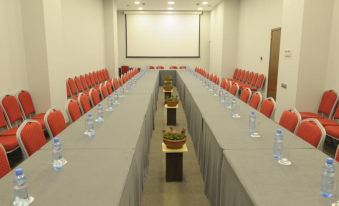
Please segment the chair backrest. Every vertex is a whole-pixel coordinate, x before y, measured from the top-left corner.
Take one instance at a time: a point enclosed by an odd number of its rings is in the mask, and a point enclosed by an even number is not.
[[[241,82],[246,83],[249,75],[249,71],[245,71],[245,73],[242,80],[241,81]]]
[[[233,79],[235,79],[239,70],[240,69],[236,68],[233,74],[232,80]]]
[[[94,78],[97,83],[97,84],[101,83],[100,78],[99,80],[98,72],[94,71],[96,72],[93,72]]]
[[[257,73],[256,72],[253,76],[251,83],[250,81],[250,86],[253,87],[255,87],[256,83],[258,79],[259,74]]]
[[[279,125],[280,125],[286,129],[294,133],[296,128],[297,128],[301,121],[301,116],[299,112],[295,109],[293,108],[284,111],[281,116],[279,121]]]
[[[82,116],[82,114],[81,110],[77,101],[73,99],[69,99],[66,103],[65,109],[68,116],[70,122],[74,122]]]
[[[251,89],[247,87],[248,88],[244,88],[241,92],[240,98],[243,102],[248,103],[249,99],[250,100],[252,93]]]
[[[319,103],[318,113],[326,115],[328,117],[330,117],[332,114],[334,110],[335,105],[336,105],[338,100],[338,96],[336,92],[333,90],[328,90],[323,93],[320,104]]]
[[[258,108],[260,105],[262,101],[262,96],[260,92],[255,92],[252,96],[248,104],[253,108],[255,109],[259,109]]]
[[[101,99],[100,98],[100,94],[95,88],[91,88],[93,89],[90,89],[89,94],[90,100],[92,105],[95,106],[100,103]]]
[[[101,98],[104,99],[108,96],[108,93],[107,88],[103,82],[102,85],[101,83],[99,88],[100,90]]]
[[[66,90],[67,98],[70,98],[72,96],[71,92],[67,83],[67,80],[66,82]]]
[[[25,118],[30,118],[31,115],[35,114],[36,111],[34,105],[32,98],[29,92],[24,90],[22,90],[17,94],[17,98],[19,103],[19,105],[23,114],[24,114]]]
[[[113,93],[112,84],[110,81],[106,81],[105,84],[108,94],[109,95]]]
[[[335,159],[338,163],[339,161],[339,146],[338,144],[335,155]]]
[[[61,111],[54,109],[49,109],[45,116],[44,115],[44,120],[48,133],[51,138],[56,136],[61,132],[67,127],[64,117]]]
[[[326,135],[326,132],[324,128],[321,124],[317,119],[309,118],[311,119],[306,119],[302,120],[302,121],[296,130],[296,135],[303,139],[312,145],[320,150],[324,149],[323,148],[324,143]]]
[[[165,69],[163,68],[165,67],[160,65],[155,68],[157,69]]]
[[[89,86],[88,86],[85,78],[82,74],[80,77],[80,79],[84,90],[88,90],[89,88]]]
[[[80,79],[80,77],[76,77],[78,76],[74,77],[74,80],[76,84],[78,92],[83,92],[84,90],[84,88]]]
[[[91,78],[89,74],[85,74],[86,84],[87,82],[88,88],[94,87],[93,86],[93,84]]]
[[[273,116],[276,109],[276,104],[275,100],[271,97],[269,97],[264,100],[263,100],[260,110],[260,112],[269,118],[273,118],[271,117]]]
[[[170,69],[178,69],[178,67],[176,66],[171,66]]]
[[[264,82],[265,82],[265,78],[264,74],[260,74],[259,76],[258,74],[258,78],[256,82],[255,86],[258,90],[263,88]]]
[[[24,117],[22,113],[21,112],[20,107],[16,99],[13,95],[7,95],[3,97],[1,102],[4,109],[5,115],[7,118],[8,122],[11,127],[14,127],[16,123],[20,124],[24,119]]]
[[[75,82],[74,79],[70,78],[68,78],[67,83],[72,95],[77,95],[78,93],[77,87]]]
[[[5,114],[2,107],[0,105],[0,129],[8,129],[8,126]]]
[[[105,81],[104,80],[104,78],[102,74],[101,70],[100,70],[96,72],[99,80],[101,82]]]
[[[249,85],[250,85],[251,82],[254,76],[254,72],[250,72],[247,79],[245,83]]]
[[[186,66],[183,65],[178,68],[180,69],[186,69]]]
[[[237,96],[239,89],[239,85],[237,83],[233,83],[231,87],[229,92],[233,95],[236,96]]]
[[[84,93],[80,93],[78,97],[78,102],[80,106],[81,110],[83,114],[87,113],[90,109],[91,111],[91,105],[90,100],[88,95]]]
[[[339,104],[336,108],[336,109],[332,117],[332,119],[337,120],[339,119]]]
[[[243,70],[242,69],[238,69],[235,79],[235,80],[239,80],[242,72]]]
[[[241,70],[240,75],[238,80],[241,81],[243,80],[244,76],[246,71],[245,70]]]
[[[33,154],[37,151],[44,145],[46,144],[46,138],[45,138],[42,126],[40,123],[34,120],[25,120],[20,126],[18,129],[17,134],[16,134],[18,142],[24,156],[24,158],[27,158]]]
[[[107,68],[105,68],[104,71],[104,75],[106,80],[109,80],[110,78],[109,72]]]
[[[147,68],[152,69],[154,70],[156,68],[154,66],[150,66]]]
[[[92,87],[98,84],[98,83],[95,78],[94,75],[94,73],[90,72],[89,75],[90,78],[92,83]]]
[[[0,144],[0,179],[4,176],[11,171],[11,170],[7,156],[6,152],[3,146],[3,145]]]

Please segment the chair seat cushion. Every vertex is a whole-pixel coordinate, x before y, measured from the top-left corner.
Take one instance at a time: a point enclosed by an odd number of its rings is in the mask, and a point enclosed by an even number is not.
[[[331,126],[338,125],[338,123],[336,121],[325,118],[321,118],[319,119],[318,119],[320,123],[324,126]]]
[[[0,133],[0,136],[16,136],[17,128],[11,128],[7,130]]]
[[[0,136],[0,144],[2,144],[6,151],[7,152],[11,151],[15,149],[19,146],[18,143],[18,142],[15,135],[13,136]]]
[[[324,118],[320,115],[315,113],[309,112],[300,112],[300,113],[302,120],[310,118],[315,118],[320,119]]]
[[[335,125],[337,126],[326,126],[325,129],[328,135],[336,139],[339,139],[339,124]]]
[[[45,113],[40,113],[35,115],[31,118],[35,120],[38,119],[44,119]]]

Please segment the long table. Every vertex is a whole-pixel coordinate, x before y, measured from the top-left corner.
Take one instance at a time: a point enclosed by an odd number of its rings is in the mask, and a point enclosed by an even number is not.
[[[257,121],[257,129],[262,138],[250,138],[248,130],[248,115],[253,109],[243,102],[238,101],[241,118],[237,119],[232,118],[229,111],[221,104],[218,98],[214,96],[203,86],[201,82],[188,72],[177,71],[177,87],[188,121],[188,129],[191,135],[205,184],[205,192],[212,206],[244,205],[242,206],[261,205],[324,205],[324,199],[320,197],[319,191],[320,185],[321,168],[325,161],[325,155],[287,130],[283,129],[285,153],[292,162],[292,166],[280,166],[273,158],[272,146],[276,128],[281,128],[278,124],[256,111]]]
[[[154,125],[154,116],[159,86],[159,72],[148,72],[138,82],[136,86],[120,101],[120,105],[116,106],[113,111],[104,113],[105,123],[95,125],[96,136],[90,139],[83,134],[86,129],[86,114],[59,134],[63,147],[63,155],[68,162],[60,172],[53,172],[52,167],[52,146],[51,141],[18,166],[23,168],[29,182],[29,194],[36,198],[33,205],[77,205],[90,206],[103,204],[107,205],[134,206],[140,205],[140,201],[144,180],[147,174],[149,145]],[[15,172],[13,171],[0,180],[0,205],[11,205],[13,201],[13,187],[12,180]],[[96,107],[89,112],[96,116]],[[107,105],[106,100],[101,103]]]

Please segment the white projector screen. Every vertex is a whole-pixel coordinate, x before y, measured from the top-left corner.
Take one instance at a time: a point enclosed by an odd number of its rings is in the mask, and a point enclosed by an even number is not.
[[[153,13],[137,13],[125,14],[126,32],[126,57],[129,58],[200,58],[200,14],[190,13],[165,13],[155,12]]]

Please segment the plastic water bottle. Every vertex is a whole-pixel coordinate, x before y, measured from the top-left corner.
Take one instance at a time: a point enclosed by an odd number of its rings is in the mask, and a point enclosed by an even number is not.
[[[25,176],[22,168],[18,168],[15,170],[14,185],[14,197],[15,195],[14,205],[21,206],[25,206],[29,205],[30,198],[28,192],[28,186],[26,176]]]
[[[231,114],[232,118],[239,118],[240,116],[238,112],[238,107],[237,102],[235,98],[234,97],[231,101]]]
[[[106,111],[113,111],[113,107],[114,101],[112,95],[109,95],[107,100],[108,102],[108,109],[107,107]]]
[[[273,147],[274,159],[279,160],[281,160],[283,153],[283,134],[281,129],[276,129],[276,133],[275,135]]]
[[[53,140],[53,170],[55,171],[59,171],[61,170],[63,166],[62,157],[62,151],[60,139],[58,137],[54,137]]]
[[[228,92],[226,92],[224,96],[225,99],[224,104],[224,105],[226,109],[230,109],[231,108],[230,104],[231,106],[230,101],[230,96]]]
[[[100,123],[104,122],[104,113],[103,115],[104,111],[103,106],[100,102],[97,106],[97,117],[96,122]],[[113,106],[113,101],[111,96],[109,98],[111,99],[111,103]]]
[[[214,96],[218,97],[219,96],[219,92],[220,88],[218,85],[214,84]]]
[[[221,103],[224,103],[225,101],[225,93],[223,89],[221,88],[219,88],[219,98]]]
[[[114,103],[115,105],[120,104],[119,101],[119,95],[117,90],[114,94]]]
[[[89,137],[93,137],[95,136],[94,123],[94,119],[92,114],[88,114],[87,119],[87,136]]]
[[[249,134],[252,135],[256,133],[256,113],[253,111],[251,111],[249,115]]]
[[[333,159],[328,157],[325,161],[325,165],[323,168],[321,180],[320,192],[321,196],[322,196],[326,198],[330,198],[334,196],[335,190],[335,170],[334,161]]]

